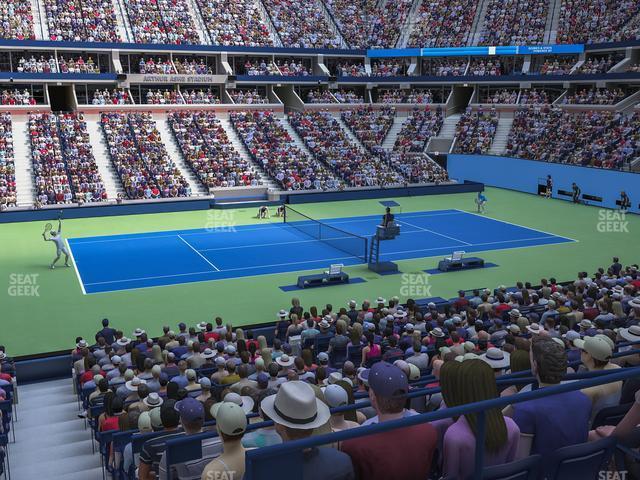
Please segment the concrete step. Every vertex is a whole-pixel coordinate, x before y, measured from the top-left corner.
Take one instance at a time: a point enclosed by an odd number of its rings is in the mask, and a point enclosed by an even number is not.
[[[393,149],[397,138],[401,130],[404,123],[408,117],[401,117],[395,116],[393,120],[394,121],[387,135],[383,141],[382,146],[385,150],[389,151]]]
[[[340,117],[339,115],[333,116],[344,131],[351,142],[355,146],[361,150],[366,152],[368,150],[364,146]]]
[[[24,120],[13,120],[12,125],[14,148],[14,160],[16,172],[16,181],[17,203],[17,207],[31,207],[34,203],[36,191],[31,160],[31,150],[28,133],[28,122]]]
[[[461,114],[455,114],[445,118],[440,133],[434,138],[444,138],[451,139],[455,137],[456,127],[461,117]]]
[[[501,117],[499,121],[498,125],[489,153],[497,155],[502,154],[505,150],[509,135],[514,119],[507,117]]]
[[[87,131],[90,138],[94,156],[100,174],[103,180],[107,194],[108,200],[116,200],[119,194],[123,194],[124,191],[122,185],[110,158],[102,129],[98,121],[87,121]]]

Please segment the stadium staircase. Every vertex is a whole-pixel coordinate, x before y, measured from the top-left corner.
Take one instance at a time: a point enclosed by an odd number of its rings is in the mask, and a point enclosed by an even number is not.
[[[203,18],[202,18],[200,10],[195,0],[187,0],[186,4],[189,11],[189,14],[194,21],[194,24],[199,37],[202,43],[210,45],[212,44],[210,37]]]
[[[12,124],[12,129],[14,145],[14,157],[16,181],[17,203],[17,207],[31,207],[34,202],[36,189],[35,188],[35,180],[33,174],[33,168],[31,160],[31,150],[28,133],[28,121],[14,118]]]
[[[545,29],[545,44],[556,44],[557,32],[559,23],[562,0],[551,0],[551,4],[549,10],[549,15]]]
[[[420,8],[424,0],[414,0],[414,1],[409,14],[401,30],[400,31],[400,35],[396,44],[396,48],[406,48],[415,24],[415,20],[417,17]]]
[[[407,119],[409,117],[398,117],[397,115],[393,117],[393,123],[382,144],[383,149],[387,151],[391,151],[395,144],[397,138],[402,128],[403,124]]]
[[[16,443],[8,445],[12,480],[28,480],[42,478],[49,480],[102,480],[103,476],[100,464],[100,455],[93,453],[90,429],[85,429],[83,421],[77,418],[78,410],[77,397],[74,393],[71,378],[29,384],[20,386],[20,401],[17,407],[17,419],[14,425]]]
[[[229,140],[235,149],[239,154],[243,160],[247,161],[253,165],[256,165],[245,145],[238,135],[236,131],[233,127],[230,120],[221,116],[218,117],[222,126],[226,132]],[[255,166],[255,170],[259,176],[261,184],[265,186],[269,189],[279,189],[276,184],[266,173],[260,166]]]
[[[271,39],[275,47],[283,47],[282,42],[272,21],[271,18],[261,0],[255,0],[257,6],[261,16],[261,18],[266,25],[269,31]]]
[[[288,119],[283,119],[285,120],[281,120],[284,128],[288,132],[294,143],[294,144],[310,158],[315,158],[313,154],[309,151],[306,145],[302,139],[290,123]]]
[[[476,15],[473,22],[467,43],[469,45],[478,45],[481,35],[484,30],[485,20],[488,9],[489,0],[480,0],[477,7],[476,11]]]
[[[339,38],[340,42],[340,48],[346,49],[350,47],[344,38],[333,17],[329,10],[325,4],[323,0],[306,0],[312,2],[316,2],[319,8],[324,14],[325,19],[331,31]]]
[[[351,130],[344,122],[341,117],[338,115],[334,117],[342,129],[346,134],[351,143],[358,148],[363,151],[368,152],[368,150],[360,141]]]
[[[504,153],[509,135],[514,119],[512,116],[508,117],[503,114],[499,120],[498,125],[489,153],[496,155],[500,155]]]
[[[192,191],[192,197],[207,196],[209,192],[197,176],[193,170],[186,162],[178,146],[174,135],[168,123],[167,119],[156,119],[155,122],[163,143],[170,158],[176,166],[182,175],[187,181]]]
[[[134,42],[134,37],[133,32],[130,25],[128,16],[124,5],[123,0],[113,0],[113,4],[115,8],[116,12],[116,18],[118,26],[118,32],[125,42]]]
[[[453,146],[453,142],[455,138],[457,124],[461,118],[461,114],[454,114],[445,118],[440,133],[436,136],[431,138],[428,142],[426,150],[429,152],[444,152],[442,153],[450,152]]]
[[[46,40],[50,39],[47,20],[47,17],[43,3],[38,0],[30,0],[33,14],[34,28],[37,40],[40,33],[41,39]]]
[[[124,198],[124,191],[120,181],[111,160],[107,150],[107,146],[104,138],[103,131],[98,121],[93,121],[87,120],[86,123],[95,161],[104,184],[108,199],[115,200],[120,192]]]

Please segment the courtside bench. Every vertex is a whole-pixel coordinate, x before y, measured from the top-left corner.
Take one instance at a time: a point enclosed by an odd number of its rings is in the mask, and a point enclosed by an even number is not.
[[[322,273],[303,276],[298,276],[297,286],[300,288],[308,288],[317,287],[340,284],[349,283],[349,276],[346,272],[341,272],[337,274]]]
[[[438,266],[438,270],[445,272],[450,271],[470,269],[483,268],[485,263],[483,259],[478,257],[466,257],[468,258],[456,259],[445,259],[439,262]]]

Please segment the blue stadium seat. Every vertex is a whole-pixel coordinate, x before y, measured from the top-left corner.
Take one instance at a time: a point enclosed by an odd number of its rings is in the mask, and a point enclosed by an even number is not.
[[[344,364],[347,358],[347,351],[346,347],[341,349],[333,348],[329,356],[329,365],[334,368],[340,369]]]
[[[593,421],[591,428],[594,429],[601,426],[608,425],[617,425],[627,413],[633,404],[633,402],[609,407],[601,409],[596,415]]]
[[[603,470],[613,454],[615,447],[617,441],[615,437],[607,437],[602,440],[564,447],[556,451],[550,458],[548,462],[547,474],[547,478],[560,480],[573,479],[585,480],[598,478],[598,472]]]
[[[506,464],[493,466],[484,468],[482,476],[482,480],[537,480],[540,474],[542,456],[538,455],[532,455],[523,459]]]

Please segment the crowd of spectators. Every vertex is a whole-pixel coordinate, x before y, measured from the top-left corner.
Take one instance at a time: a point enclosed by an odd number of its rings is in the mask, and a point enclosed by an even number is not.
[[[325,111],[319,112],[306,111],[291,113],[289,118],[292,125],[316,158],[330,166],[344,181],[349,186],[378,186],[403,184],[404,181],[400,174],[379,155],[375,155],[363,150],[351,141],[349,137],[337,121],[330,113]]]
[[[54,73],[58,72],[58,68],[55,57],[51,54],[47,60],[44,55],[41,55],[37,58],[33,55],[27,59],[23,56],[18,60],[18,64],[16,68],[16,72],[27,73]]]
[[[50,40],[96,42],[121,42],[122,40],[117,30],[117,23],[113,0],[43,0],[44,7],[47,17],[47,23]]]
[[[412,89],[381,90],[378,94],[378,103],[400,103],[423,104],[430,104],[434,102],[433,94],[431,90],[425,89],[412,88]]]
[[[504,74],[502,70],[502,66],[501,61],[497,58],[472,58],[468,71],[468,75],[479,76],[499,76]]]
[[[176,89],[148,89],[145,95],[146,104],[184,104],[185,102],[180,92]]]
[[[3,89],[0,93],[0,104],[3,105],[17,105],[15,106],[36,105],[37,103],[35,97],[32,96],[30,91],[27,89],[22,90],[18,89]]]
[[[630,39],[638,35],[638,31],[628,30],[624,28],[627,23],[640,13],[640,4],[634,0],[566,0],[561,3],[557,31],[557,43],[581,44],[600,43]]]
[[[399,153],[404,153],[411,152],[418,153],[423,152],[430,138],[438,135],[443,123],[443,118],[441,106],[434,110],[429,107],[415,107],[403,123],[393,146],[393,151]]]
[[[333,95],[339,103],[346,103],[350,104],[365,103],[365,100],[363,96],[359,94],[352,90],[341,89],[333,93]]]
[[[598,57],[594,57],[590,58],[584,62],[581,66],[576,69],[575,74],[603,74],[608,72],[620,59],[615,57],[611,53],[610,55]]]
[[[303,306],[298,298],[292,299],[291,307],[279,310],[271,338],[226,323],[220,317],[191,326],[182,322],[174,329],[166,325],[154,335],[138,327],[129,338],[105,318],[93,341],[78,336],[71,354],[75,381],[89,406],[104,406],[95,422],[99,431],[124,431],[159,432],[142,443],[139,460],[128,446],[122,457],[125,471],[137,469],[140,480],[163,475],[167,441],[217,429],[218,435],[202,441],[202,459],[172,466],[197,478],[218,478],[230,468],[241,477],[245,472],[245,449],[259,448],[408,417],[495,399],[569,383],[573,373],[603,375],[638,366],[637,342],[640,337],[640,277],[637,264],[625,267],[614,257],[612,265],[591,275],[580,271],[575,281],[559,284],[554,278],[541,279],[539,287],[523,281],[508,290],[505,286],[460,294],[442,306],[432,303],[422,306],[410,297],[403,305],[398,297],[346,302],[344,306]],[[557,450],[612,435],[627,444],[637,432],[639,382],[633,378],[512,403],[503,409],[486,410],[484,466],[496,466],[537,454],[545,476],[551,476],[548,466]],[[302,478],[313,478],[471,478],[474,462],[459,460],[472,454],[480,434],[475,413],[429,422],[307,449],[302,457]],[[617,425],[595,426],[595,419],[605,407],[616,407],[625,418]],[[257,421],[272,420],[273,425],[246,432],[250,417],[257,415]],[[499,381],[511,380],[514,373],[526,383]],[[215,419],[215,428],[204,424]]]
[[[576,64],[576,60],[572,58],[554,58],[552,59],[546,59],[541,66],[538,73],[541,75],[568,75]]]
[[[309,156],[297,146],[278,118],[271,111],[256,111],[252,112],[231,112],[230,117],[234,127],[240,136],[255,162],[261,166],[271,178],[277,181],[280,188],[287,190],[333,189],[338,187],[339,183],[332,172],[325,166]]]
[[[313,74],[311,68],[305,65],[301,59],[296,62],[293,58],[289,61],[279,59],[276,61],[277,69],[281,75],[286,76],[309,76]]]
[[[28,128],[37,199],[41,205],[99,202],[106,199],[106,192],[95,161],[85,122],[81,114],[71,113],[59,114],[47,113],[29,114]]]
[[[168,57],[157,57],[154,61],[153,57],[141,57],[138,62],[138,66],[137,73],[144,74],[154,74],[158,75],[167,74],[171,74],[175,73],[173,65]]]
[[[424,48],[429,47],[450,47],[465,46],[468,42],[479,1],[475,0],[434,0],[429,2],[423,2],[413,23],[413,28],[408,43],[408,47]]]
[[[625,92],[619,88],[615,89],[601,88],[590,88],[588,89],[581,89],[570,93],[568,92],[562,100],[562,104],[577,104],[600,105],[612,105],[617,103],[626,97]]]
[[[401,76],[406,75],[406,66],[401,60],[389,58],[390,59],[386,59],[374,60],[371,64],[371,76],[377,76],[382,77]]]
[[[211,75],[215,73],[212,67],[207,65],[204,58],[174,57],[173,62],[176,70],[178,74],[187,75]]]
[[[184,103],[189,104],[220,104],[221,100],[218,94],[214,93],[209,87],[205,90],[201,89],[196,90],[194,89],[187,89],[181,90],[182,97],[184,98]]]
[[[413,0],[386,0],[382,6],[374,11],[372,16],[368,11],[369,19],[370,30],[367,40],[367,48],[394,48],[400,35],[413,4]]]
[[[342,62],[339,62],[332,71],[333,74],[339,77],[361,77],[368,76],[365,66],[363,62],[355,61],[346,61]]]
[[[247,186],[258,184],[258,178],[251,163],[243,159],[232,145],[222,125],[213,112],[174,112],[169,114],[168,120],[184,158],[203,184],[208,188]]]
[[[336,103],[337,101],[333,94],[328,90],[313,89],[308,91],[304,99],[305,103],[313,104],[324,103]]]
[[[542,89],[537,89],[522,89],[519,101],[520,104],[532,105],[549,104],[555,99],[550,98],[548,92]]]
[[[128,199],[150,199],[161,198],[186,197],[191,195],[191,188],[169,156],[162,142],[160,134],[150,113],[132,113],[128,114],[115,112],[101,114],[101,124],[104,131],[110,156]]]
[[[377,0],[362,0],[357,3],[350,0],[324,0],[325,5],[331,14],[344,39],[351,48],[368,48],[369,35],[371,31],[372,19],[377,18],[380,14],[380,8]]]
[[[340,48],[340,38],[332,30],[325,16],[325,12],[318,2],[301,2],[294,0],[272,0],[264,4],[276,29],[284,47],[295,48]]]
[[[427,76],[436,76],[440,77],[457,76],[465,75],[469,61],[465,58],[446,58],[442,59],[434,58],[423,62],[422,71],[422,75]]]
[[[341,111],[341,117],[343,121],[365,148],[374,154],[379,153],[382,149],[382,143],[386,137],[394,122],[396,112],[394,107],[387,106],[377,109],[370,106],[362,106],[354,109]]]
[[[235,104],[268,104],[269,100],[265,94],[261,94],[257,89],[229,89],[228,92]]]
[[[128,0],[124,3],[134,37],[136,42],[140,43],[165,44],[201,44],[200,39],[196,29],[186,0]]]
[[[569,164],[615,169],[622,169],[626,162],[640,155],[640,114],[626,115],[619,112],[598,111],[572,113],[559,108],[547,106],[525,107],[516,112],[506,149],[507,154],[522,158]]]
[[[455,151],[459,153],[482,154],[487,153],[489,150],[497,129],[499,118],[498,112],[492,107],[489,111],[485,111],[481,105],[477,111],[473,111],[470,106],[461,117],[456,127]]]
[[[90,55],[85,62],[82,56],[67,58],[61,54],[58,59],[59,71],[62,73],[84,73],[97,74],[101,73],[98,65],[94,61]]]
[[[15,170],[11,114],[7,113],[0,113],[0,211],[16,205],[17,200]]]
[[[108,89],[105,88],[94,91],[91,103],[94,105],[119,105],[130,104],[132,103],[130,94],[128,90],[122,88]]]
[[[236,0],[232,2],[225,0],[197,0],[197,4],[201,13],[209,35],[214,45],[236,46],[247,46],[256,47],[273,45],[273,40],[266,23],[261,14],[258,0]]]
[[[500,104],[516,104],[518,97],[518,90],[512,90],[505,88],[503,89],[499,89],[492,93],[488,93],[481,99],[481,103]]]
[[[481,45],[533,45],[543,43],[546,23],[550,2],[542,0],[490,0],[486,7],[487,12],[483,21],[482,32],[479,43]]]
[[[247,59],[244,63],[242,67],[243,69],[242,73],[238,72],[238,74],[253,76],[264,75],[281,75],[279,70],[271,60],[261,59],[254,61]]]
[[[448,175],[445,169],[439,165],[424,152],[394,151],[384,153],[387,160],[394,168],[400,172],[407,183],[415,184],[424,183],[435,183],[437,184],[448,181]]]
[[[7,0],[0,3],[0,38],[6,39],[29,40],[35,39],[35,35],[33,19],[33,13],[31,10],[31,2],[28,0]]]

